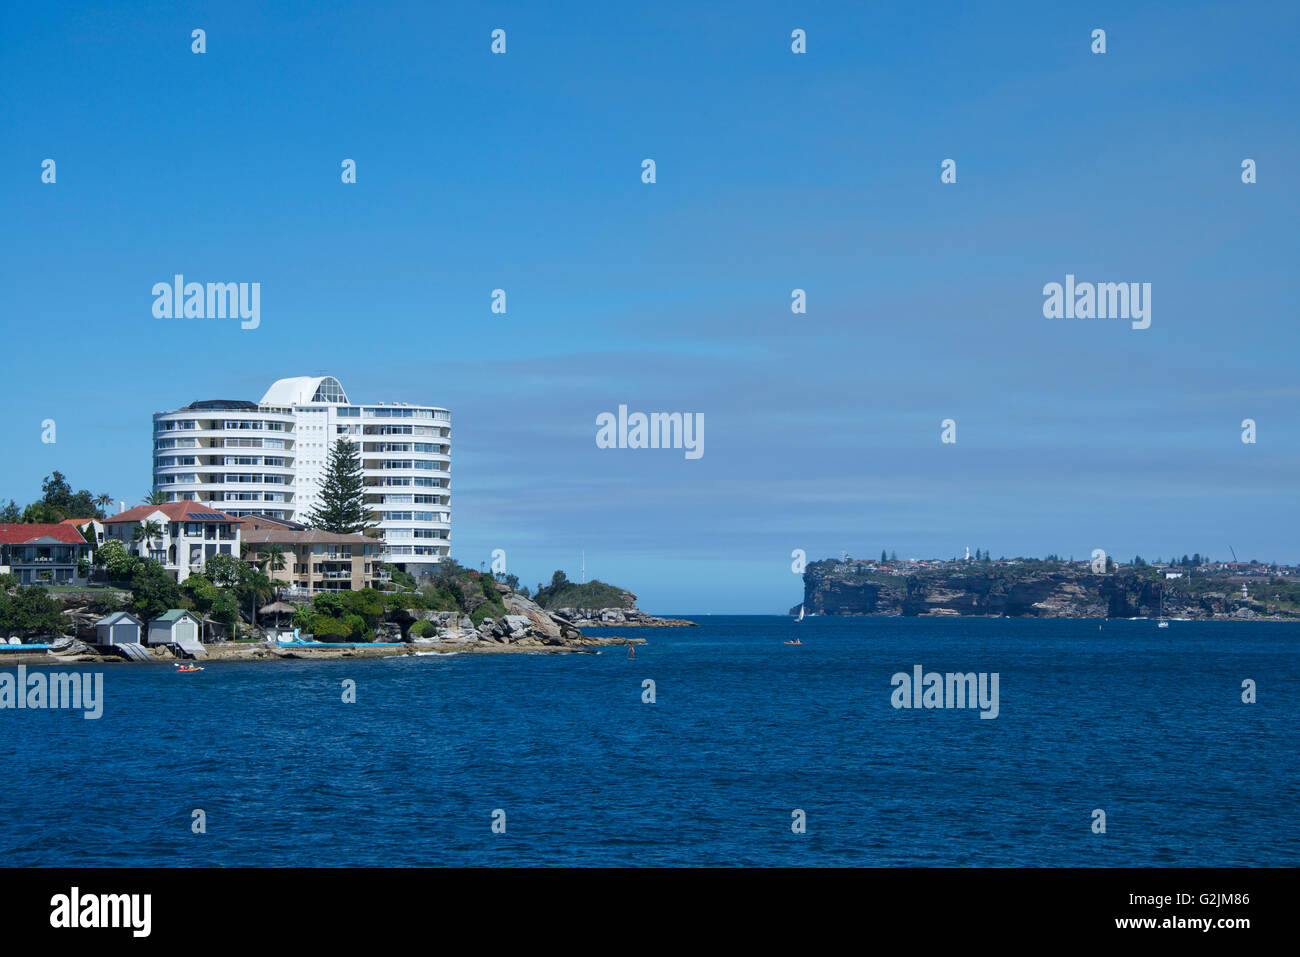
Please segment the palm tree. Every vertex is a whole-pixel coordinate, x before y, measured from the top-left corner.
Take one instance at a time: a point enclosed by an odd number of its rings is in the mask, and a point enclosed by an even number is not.
[[[161,538],[163,531],[160,524],[155,519],[140,523],[133,532],[132,537],[133,544],[144,543],[146,552],[152,552],[152,544],[155,539]],[[151,557],[147,554],[140,557]]]
[[[253,628],[257,628],[257,608],[260,600],[274,595],[273,585],[260,568],[254,566],[249,568],[248,575],[244,582],[244,586],[249,591],[250,605],[250,624]]]
[[[270,543],[262,553],[261,563],[265,572],[283,571],[285,567],[285,557],[283,549],[280,545]]]
[[[261,553],[261,557],[258,563],[261,569],[275,588],[275,595],[278,600],[279,588],[279,581],[274,577],[274,572],[283,571],[286,566],[284,550],[279,544],[269,544]]]
[[[156,506],[167,503],[166,493],[159,490],[151,490],[143,499],[141,503]]]
[[[112,505],[113,497],[105,493],[98,496],[92,502],[102,515],[94,517],[108,516],[108,510]]]

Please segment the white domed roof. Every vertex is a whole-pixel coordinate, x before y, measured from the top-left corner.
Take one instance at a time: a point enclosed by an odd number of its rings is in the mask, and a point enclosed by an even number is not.
[[[339,381],[330,375],[321,377],[294,377],[277,380],[268,390],[260,401],[258,405],[282,407],[315,403],[339,403],[348,404],[349,401]]]

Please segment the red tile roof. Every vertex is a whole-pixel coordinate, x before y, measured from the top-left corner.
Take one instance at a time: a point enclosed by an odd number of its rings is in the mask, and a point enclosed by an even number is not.
[[[146,520],[151,515],[161,512],[173,521],[207,521],[229,523],[240,523],[240,519],[223,513],[212,507],[199,502],[189,500],[159,505],[142,505],[134,507],[104,520],[104,524],[125,523],[134,523]],[[195,517],[215,515],[219,518]]]
[[[0,544],[28,544],[44,538],[49,538],[65,544],[87,545],[85,539],[77,529],[64,524],[0,524]]]

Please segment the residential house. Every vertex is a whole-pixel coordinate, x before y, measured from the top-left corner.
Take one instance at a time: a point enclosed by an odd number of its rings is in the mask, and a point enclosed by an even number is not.
[[[0,574],[12,574],[21,585],[81,585],[87,581],[80,564],[89,560],[90,546],[76,528],[61,524],[0,524]]]
[[[218,554],[229,554],[240,557],[240,519],[193,501],[180,501],[158,505],[141,505],[104,520],[105,540],[115,539],[123,542],[130,553],[159,561],[179,584],[195,572],[202,572],[208,558]],[[156,523],[161,533],[148,541],[138,538],[135,530],[145,528],[151,522]]]

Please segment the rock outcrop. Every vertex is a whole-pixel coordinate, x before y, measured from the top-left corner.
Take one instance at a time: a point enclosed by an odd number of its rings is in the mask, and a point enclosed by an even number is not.
[[[561,619],[578,627],[670,627],[697,626],[696,622],[680,619],[670,619],[657,617],[634,608],[609,607],[598,609],[572,608],[559,608],[554,614]]]

